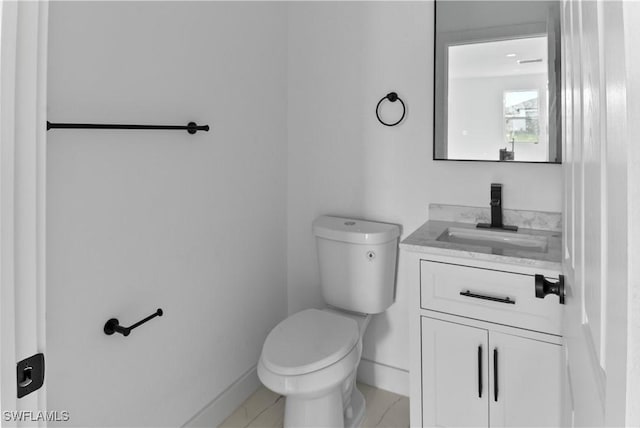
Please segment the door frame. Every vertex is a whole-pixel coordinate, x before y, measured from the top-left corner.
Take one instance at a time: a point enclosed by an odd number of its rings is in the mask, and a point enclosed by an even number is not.
[[[20,399],[17,398],[16,363],[22,359],[46,350],[46,321],[45,317],[46,299],[46,216],[46,101],[48,0],[41,0],[33,2],[0,2],[0,205],[0,406],[3,412],[0,418],[0,426],[46,426],[46,421],[34,421],[39,412],[46,411],[46,380],[42,388]],[[17,418],[7,418],[4,411],[27,411]]]

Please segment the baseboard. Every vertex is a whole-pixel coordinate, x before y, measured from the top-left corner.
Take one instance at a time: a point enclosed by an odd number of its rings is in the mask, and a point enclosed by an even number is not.
[[[380,389],[383,389],[404,396],[409,396],[409,371],[394,367],[366,359],[361,359],[358,369],[357,379],[362,382]]]
[[[183,428],[208,427],[209,428],[216,427],[221,423],[253,393],[257,390],[260,385],[255,366],[246,372],[195,415],[187,422],[183,426]]]

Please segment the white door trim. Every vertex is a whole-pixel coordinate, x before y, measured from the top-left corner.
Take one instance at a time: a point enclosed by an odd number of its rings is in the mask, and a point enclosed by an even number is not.
[[[3,411],[31,411],[36,418],[37,412],[46,410],[46,380],[42,389],[17,400],[16,362],[39,352],[45,352],[45,274],[46,132],[46,80],[48,1],[32,2],[2,2],[0,14],[0,96],[0,349],[0,406]],[[7,421],[4,412],[0,419],[1,426],[46,426],[46,423],[30,421],[31,417],[25,417],[23,422]]]

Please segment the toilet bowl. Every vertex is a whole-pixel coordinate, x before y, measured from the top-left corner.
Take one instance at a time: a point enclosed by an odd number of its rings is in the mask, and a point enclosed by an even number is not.
[[[308,309],[292,315],[278,324],[266,338],[258,365],[258,375],[264,386],[286,397],[284,427],[358,427],[364,416],[366,401],[355,385],[358,365],[362,354],[362,339],[371,315],[383,312],[393,303],[397,248],[400,231],[398,225],[329,216],[321,216],[313,222],[313,232],[316,238],[322,294],[328,307],[322,310]]]
[[[267,388],[286,397],[285,410],[285,427],[357,427],[364,416],[365,404],[364,398],[355,386],[356,374],[362,351],[362,336],[369,320],[369,316],[344,312],[330,308],[322,310],[310,309],[301,311],[291,316],[279,324],[266,339],[258,366],[258,374],[260,379]]]

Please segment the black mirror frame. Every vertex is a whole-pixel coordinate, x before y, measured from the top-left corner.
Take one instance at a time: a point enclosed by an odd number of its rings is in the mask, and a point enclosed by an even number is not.
[[[437,51],[437,3],[444,0],[434,0],[433,35],[434,33],[433,44],[433,112],[432,118],[433,122],[432,145],[432,160],[437,161],[464,162],[485,162],[509,164],[517,163],[518,164],[526,164],[561,165],[563,157],[561,136],[563,135],[562,110],[563,104],[561,96],[561,88],[558,86],[556,99],[557,111],[556,117],[557,137],[556,146],[557,144],[557,159],[560,160],[543,162],[537,161],[509,161],[493,160],[471,159],[445,159],[436,157],[436,119],[437,99],[436,95]],[[558,75],[556,78],[558,84],[562,79],[562,63],[560,60],[558,68]],[[558,51],[560,58],[562,53],[560,44],[560,48]]]

